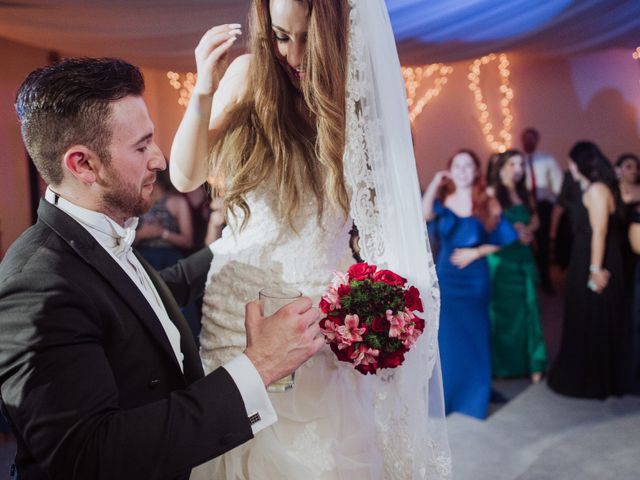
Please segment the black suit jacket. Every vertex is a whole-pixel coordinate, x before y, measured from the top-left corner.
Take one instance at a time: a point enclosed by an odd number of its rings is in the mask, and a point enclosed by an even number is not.
[[[41,200],[38,222],[13,243],[0,267],[0,387],[4,409],[18,439],[16,462],[21,480],[176,479],[187,478],[191,467],[217,456],[253,437],[242,398],[230,375],[222,367],[204,378],[195,343],[173,297],[183,303],[203,290],[211,253],[206,248],[159,275],[142,260],[180,334],[185,367],[183,375],[159,320],[141,292],[113,259],[81,225],[56,207]]]

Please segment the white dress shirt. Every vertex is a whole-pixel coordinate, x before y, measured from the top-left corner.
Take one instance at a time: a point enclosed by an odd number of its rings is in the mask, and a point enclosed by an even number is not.
[[[47,187],[45,199],[65,212],[85,228],[127,274],[145,297],[156,314],[164,330],[181,369],[183,369],[183,356],[180,346],[180,333],[170,318],[153,283],[131,249],[135,234],[138,218],[127,219],[124,228],[105,214],[83,208],[66,200]],[[255,367],[247,356],[242,354],[223,366],[232,377],[242,396],[248,415],[252,420],[252,430],[254,434],[277,421],[277,416],[269,398],[261,378]]]
[[[554,157],[548,154],[540,152],[535,152],[532,154],[524,154],[526,177],[526,186],[531,191],[533,183],[531,176],[531,170],[528,163],[532,163],[536,189],[535,195],[537,201],[547,201],[555,204],[563,182],[563,173]]]

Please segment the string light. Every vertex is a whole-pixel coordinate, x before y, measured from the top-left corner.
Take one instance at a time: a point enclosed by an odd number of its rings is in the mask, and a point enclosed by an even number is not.
[[[474,94],[476,107],[480,112],[480,122],[487,141],[493,150],[503,152],[511,146],[512,139],[511,130],[513,119],[510,106],[513,95],[509,80],[509,62],[506,54],[491,54],[474,61],[470,67],[470,72],[468,77],[471,82],[469,87]],[[402,72],[407,92],[407,100],[410,121],[413,123],[431,100],[439,95],[453,71],[453,67],[440,63],[413,67],[402,67]],[[480,67],[496,60],[500,59],[498,67],[501,79],[500,91],[502,95],[501,106],[503,118],[503,127],[499,135],[500,141],[496,140],[493,130],[493,126],[489,121],[489,112],[480,87]],[[186,73],[183,80],[178,72],[168,71],[167,75],[170,85],[179,92],[178,104],[186,108],[196,81],[197,75],[191,72]],[[434,81],[433,86],[429,88],[417,99],[417,94],[424,80],[438,74]],[[634,58],[640,58],[640,46],[634,54]]]
[[[415,67],[402,67],[402,72],[405,82],[407,93],[407,101],[409,109],[409,118],[412,123],[421,114],[425,106],[434,98],[439,95],[442,89],[448,80],[448,76],[453,72],[453,67],[439,63]],[[420,87],[423,80],[427,79],[437,73],[439,74],[432,87],[426,90],[420,98],[416,100],[417,91]]]
[[[492,54],[477,59],[469,66],[470,72],[467,78],[470,80],[469,89],[473,92],[474,96],[475,105],[479,112],[479,118],[482,130],[487,142],[493,151],[499,152],[503,152],[510,148],[512,143],[512,137],[511,132],[513,120],[511,108],[511,102],[514,96],[513,91],[510,85],[510,79],[509,61],[506,54],[497,55],[492,53]],[[490,121],[489,108],[484,98],[480,85],[480,79],[481,67],[497,60],[499,60],[498,67],[500,78],[500,85],[499,90],[501,94],[500,106],[500,110],[502,117],[502,126],[497,139],[493,132],[493,125]]]
[[[174,88],[179,91],[179,96],[178,103],[186,108],[188,104],[191,93],[195,85],[197,75],[189,71],[185,76],[185,80],[180,81],[181,75],[175,72],[169,71],[167,75],[170,85]]]
[[[434,98],[439,95],[443,87],[448,81],[448,77],[453,71],[453,67],[439,63],[415,67],[402,67],[402,72],[407,90],[410,121],[413,122],[422,112],[425,106]],[[174,88],[179,91],[179,96],[178,103],[186,108],[197,78],[197,75],[191,72],[186,73],[185,79],[181,81],[181,76],[178,72],[168,71],[167,75],[170,85]],[[436,73],[440,75],[435,79],[434,86],[425,91],[420,98],[416,100],[416,94],[424,79],[428,79]]]

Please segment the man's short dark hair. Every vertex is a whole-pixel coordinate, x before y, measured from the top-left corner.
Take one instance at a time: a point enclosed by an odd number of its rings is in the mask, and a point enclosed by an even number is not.
[[[110,103],[130,95],[141,96],[144,90],[144,80],[138,68],[120,59],[108,58],[69,58],[59,63],[35,70],[27,76],[17,93],[15,107],[20,121],[23,141],[36,167],[46,182],[56,186],[63,180],[62,156],[71,145],[83,145],[92,150],[107,164],[110,160],[109,147],[112,134],[110,123],[111,110]]]

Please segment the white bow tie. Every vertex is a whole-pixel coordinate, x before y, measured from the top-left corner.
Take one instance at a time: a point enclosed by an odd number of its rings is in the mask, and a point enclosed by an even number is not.
[[[133,243],[135,239],[137,223],[139,218],[135,217],[127,220],[123,228],[116,224],[112,223],[111,222],[112,230],[109,234],[115,242],[113,249],[113,253],[120,258],[124,255],[126,255],[131,251]]]
[[[119,258],[126,256],[131,250],[136,233],[136,228],[138,224],[138,217],[133,217],[126,220],[124,226],[120,225],[103,213],[86,209],[68,201],[56,193],[49,186],[44,197],[51,203],[56,205],[72,217],[90,231],[99,232],[101,240],[99,240],[104,246],[109,248],[112,253]]]

